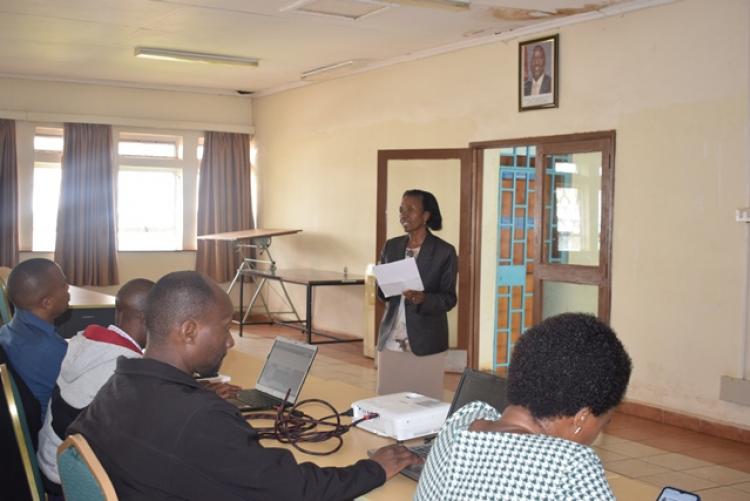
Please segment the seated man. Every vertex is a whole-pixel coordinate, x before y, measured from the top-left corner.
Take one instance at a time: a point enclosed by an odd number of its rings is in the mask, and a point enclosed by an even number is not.
[[[64,438],[67,427],[92,400],[101,387],[115,371],[116,359],[121,356],[128,358],[140,358],[146,343],[145,310],[146,296],[155,283],[145,279],[134,279],[123,285],[116,295],[115,324],[107,328],[97,325],[91,325],[71,339],[47,411],[45,420],[39,435],[38,461],[48,491],[54,494],[61,494],[59,474],[57,468],[57,450]]]
[[[35,258],[19,263],[10,273],[7,284],[9,298],[16,308],[15,314],[11,322],[0,328],[0,343],[11,365],[33,394],[40,404],[43,421],[47,405],[60,370],[60,366],[67,349],[67,342],[57,334],[53,320],[67,310],[69,299],[68,286],[61,270],[53,261],[41,258]],[[29,423],[32,429],[34,423]]]
[[[195,382],[191,376],[195,372],[206,373],[218,366],[233,343],[230,331],[233,307],[226,293],[210,280],[195,272],[175,272],[162,277],[149,294],[146,309],[148,345],[144,359],[119,359],[115,373],[69,428],[68,433],[81,433],[86,437],[110,477],[120,500],[138,499],[249,500],[313,500],[330,501],[351,499],[378,487],[404,467],[420,460],[401,446],[385,447],[372,457],[343,468],[322,468],[310,463],[298,464],[288,450],[261,447],[256,433],[235,407]]]

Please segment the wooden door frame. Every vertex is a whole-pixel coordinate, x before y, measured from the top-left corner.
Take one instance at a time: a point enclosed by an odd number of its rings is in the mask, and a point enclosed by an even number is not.
[[[479,248],[474,246],[476,228],[474,221],[477,194],[472,160],[472,150],[468,148],[443,148],[439,149],[400,149],[378,150],[375,263],[378,259],[387,237],[387,198],[388,164],[389,160],[449,160],[454,159],[460,161],[460,206],[458,260],[458,270],[459,276],[458,297],[457,348],[467,350],[468,363],[472,368],[477,365],[471,362],[478,357],[476,346],[478,323],[478,317],[474,315],[476,296],[478,289],[478,268],[474,267],[477,260],[474,255]],[[375,322],[375,339],[377,344],[378,327],[385,307],[380,301],[376,301]]]
[[[474,273],[471,316],[473,320],[470,345],[475,347],[469,360],[469,366],[478,369],[479,324],[480,306],[480,281],[478,277],[481,264],[481,255],[482,195],[484,171],[484,150],[516,146],[539,146],[543,153],[545,144],[548,150],[553,150],[562,143],[602,142],[606,145],[602,150],[602,225],[604,229],[600,236],[601,249],[600,254],[600,266],[604,269],[595,277],[599,281],[598,316],[603,322],[609,323],[611,308],[611,277],[614,194],[614,177],[616,132],[613,130],[593,132],[473,142],[469,144],[473,161],[471,176],[473,191],[471,213],[472,236],[470,256],[472,260],[471,266]],[[535,236],[536,255],[541,256],[541,220],[535,220],[535,224],[538,229]],[[541,316],[541,301],[534,301],[534,321]],[[543,163],[539,161],[536,166],[540,187],[536,196],[542,196],[542,178],[538,176]],[[581,269],[579,277],[581,280],[590,279],[590,270]],[[535,294],[541,294],[541,279],[535,278]],[[544,278],[557,278],[556,270],[548,269]],[[537,198],[537,208],[542,206]],[[604,204],[607,196],[609,203]]]

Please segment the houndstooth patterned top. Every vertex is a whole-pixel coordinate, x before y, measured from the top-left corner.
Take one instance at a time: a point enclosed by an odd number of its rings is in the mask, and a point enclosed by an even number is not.
[[[435,441],[420,478],[414,501],[594,501],[615,500],[598,457],[591,448],[566,440],[546,435],[468,431],[469,424],[478,419],[497,420],[500,416],[494,408],[482,402],[473,402],[463,407],[448,419]]]

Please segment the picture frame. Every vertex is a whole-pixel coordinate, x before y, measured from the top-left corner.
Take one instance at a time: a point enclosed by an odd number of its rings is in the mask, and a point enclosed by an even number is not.
[[[549,108],[555,108],[559,106],[559,61],[558,57],[559,51],[559,35],[552,36],[519,42],[519,54],[518,97],[519,111]]]

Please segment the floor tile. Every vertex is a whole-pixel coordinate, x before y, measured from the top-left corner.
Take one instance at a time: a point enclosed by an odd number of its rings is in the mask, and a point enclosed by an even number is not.
[[[734,489],[739,490],[750,493],[750,481],[746,483],[736,484],[731,487]]]
[[[621,442],[607,443],[598,446],[604,449],[621,454],[630,458],[637,458],[662,454],[666,451],[641,444],[642,443],[626,440]]]
[[[686,438],[679,436],[662,436],[660,437],[640,440],[641,443],[657,448],[672,452],[681,452],[699,448],[703,446],[702,444],[696,442],[694,439]]]
[[[717,464],[725,464],[747,460],[748,454],[740,450],[734,448],[723,446],[713,446],[688,450],[683,452],[686,455]]]
[[[715,482],[685,474],[680,472],[672,471],[655,475],[639,477],[638,480],[654,485],[661,488],[668,486],[675,487],[687,491],[696,491],[700,489],[707,489],[719,486]]]
[[[604,464],[614,461],[618,461],[628,459],[628,457],[599,447],[593,447],[596,453]]]
[[[649,476],[669,472],[669,470],[660,466],[645,462],[638,459],[627,459],[625,460],[608,462],[606,466],[607,470],[632,478],[637,478],[645,476]]]
[[[715,489],[702,490],[697,492],[700,496],[702,501],[750,501],[750,493],[744,492],[733,488],[725,487],[713,488]]]
[[[721,485],[727,485],[750,482],[750,473],[747,473],[718,465],[711,466],[685,470],[683,473],[707,479],[716,482]]]
[[[644,461],[655,464],[673,470],[678,471],[703,467],[712,466],[712,464],[689,456],[675,453],[667,453],[669,454],[664,454],[642,458]]]
[[[597,438],[593,444],[595,446],[600,446],[609,444],[628,441],[629,440],[607,433],[601,433]]]

